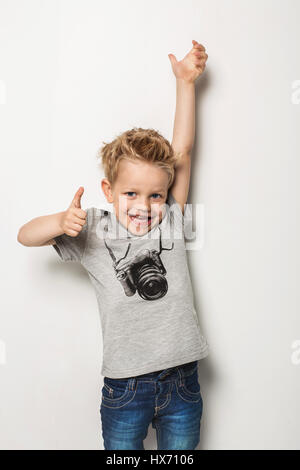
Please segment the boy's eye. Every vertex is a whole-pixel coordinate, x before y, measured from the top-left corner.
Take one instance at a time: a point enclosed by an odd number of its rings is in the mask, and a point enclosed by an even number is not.
[[[158,198],[159,198],[163,196],[159,195],[161,194],[156,193],[152,194],[152,197],[154,197],[154,200],[155,199],[157,199],[157,198],[157,197],[155,197],[153,196],[157,196],[159,197]],[[137,194],[134,192],[128,192],[124,193],[127,194],[130,198],[133,194]]]

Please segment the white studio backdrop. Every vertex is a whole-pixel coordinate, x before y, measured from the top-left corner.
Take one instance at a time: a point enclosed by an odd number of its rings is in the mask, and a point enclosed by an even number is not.
[[[210,355],[199,364],[199,379],[204,402],[199,449],[299,449],[300,391],[299,244],[299,188],[300,58],[299,0],[188,0],[184,1],[14,0],[0,0],[0,125],[2,228],[0,347],[0,449],[103,449],[100,421],[102,338],[95,293],[84,269],[78,263],[62,263],[51,246],[35,248],[24,247],[16,241],[19,227],[35,217],[65,210],[79,186],[84,186],[83,207],[105,207],[106,203],[99,184],[103,175],[97,166],[96,153],[101,143],[134,126],[155,128],[171,141],[175,106],[175,80],[167,54],[173,53],[180,61],[192,46],[192,38],[203,44],[209,56],[204,74],[197,80],[196,131],[189,203],[203,205],[205,214],[204,243],[200,250],[187,251],[200,324],[210,346]],[[144,449],[156,449],[155,430],[150,426]]]

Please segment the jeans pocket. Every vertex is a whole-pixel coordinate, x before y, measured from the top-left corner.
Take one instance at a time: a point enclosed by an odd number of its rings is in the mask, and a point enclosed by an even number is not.
[[[114,407],[120,407],[125,405],[135,397],[136,390],[130,389],[129,384],[130,379],[112,379],[104,376],[104,381],[102,389],[102,405],[113,408]]]
[[[180,382],[176,383],[178,395],[185,401],[193,402],[197,402],[202,401],[202,398],[200,388],[201,388],[198,379],[198,372],[197,367],[194,372],[190,375],[182,377]]]

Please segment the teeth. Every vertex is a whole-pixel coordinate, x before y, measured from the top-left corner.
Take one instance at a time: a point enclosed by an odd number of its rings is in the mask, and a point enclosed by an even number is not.
[[[149,219],[148,217],[140,216],[130,216],[130,218],[133,224],[144,227],[149,226],[152,222],[152,218]]]

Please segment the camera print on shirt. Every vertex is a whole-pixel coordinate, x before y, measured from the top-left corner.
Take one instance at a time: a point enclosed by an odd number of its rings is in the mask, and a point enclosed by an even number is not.
[[[104,239],[104,243],[113,261],[113,265],[117,279],[119,280],[124,290],[125,296],[132,296],[137,292],[145,300],[154,300],[159,299],[166,295],[168,288],[168,283],[166,277],[167,272],[160,257],[162,250],[171,251],[174,246],[174,241],[171,248],[166,248],[162,247],[161,234],[161,230],[159,226],[160,235],[159,240],[159,251],[152,249],[142,249],[134,256],[127,258],[131,245],[129,242],[125,255],[121,258],[117,260],[112,250]]]

